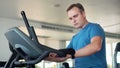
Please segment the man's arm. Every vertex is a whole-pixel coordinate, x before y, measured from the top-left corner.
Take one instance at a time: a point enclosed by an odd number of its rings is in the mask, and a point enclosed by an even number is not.
[[[76,57],[81,57],[91,55],[101,50],[102,46],[102,37],[98,36],[96,36],[91,39],[91,43],[86,46],[85,47],[80,49],[76,51],[75,56]],[[78,46],[79,46],[79,45],[78,44]]]

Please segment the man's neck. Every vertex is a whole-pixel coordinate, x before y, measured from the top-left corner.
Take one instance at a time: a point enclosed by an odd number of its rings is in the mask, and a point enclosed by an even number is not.
[[[89,22],[86,20],[83,27],[84,28]]]
[[[83,29],[89,22],[86,20],[85,19],[84,24],[82,28],[78,28],[80,29]]]

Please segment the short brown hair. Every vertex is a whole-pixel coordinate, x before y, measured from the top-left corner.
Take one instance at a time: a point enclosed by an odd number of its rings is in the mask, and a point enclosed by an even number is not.
[[[78,3],[70,5],[66,11],[68,12],[68,11],[74,7],[76,7],[81,11],[79,12],[84,11],[85,11],[83,6],[81,5],[83,4]]]

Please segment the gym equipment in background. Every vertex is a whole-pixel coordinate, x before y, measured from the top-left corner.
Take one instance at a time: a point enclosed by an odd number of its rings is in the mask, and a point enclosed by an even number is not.
[[[35,64],[36,64],[42,60],[49,55],[50,52],[58,53],[56,54],[60,57],[63,57],[67,55],[63,52],[49,47],[44,45],[40,44],[35,33],[34,28],[33,26],[30,26],[27,19],[24,11],[21,11],[21,14],[25,23],[26,27],[28,31],[29,35],[27,35],[23,32],[17,27],[12,28],[8,30],[9,31],[5,33],[5,35],[8,41],[10,49],[12,53],[11,57],[10,58],[7,62],[4,67],[7,68],[21,67],[34,68],[35,68]]]
[[[114,55],[114,68],[120,68],[120,63],[117,63],[117,60],[118,52],[120,52],[120,43],[119,41],[116,45]]]

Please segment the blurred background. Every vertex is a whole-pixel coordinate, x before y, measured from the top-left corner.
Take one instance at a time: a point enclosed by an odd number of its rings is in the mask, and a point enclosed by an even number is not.
[[[77,31],[68,20],[66,10],[69,5],[73,3],[80,3],[84,6],[86,14],[88,21],[97,23],[101,25],[105,31],[106,35],[106,43],[107,41],[106,47],[107,57],[106,55],[107,60],[108,68],[114,68],[114,53],[116,45],[116,43],[120,42],[120,0],[0,0],[0,62],[7,61],[9,58],[11,54],[11,51],[10,53],[8,42],[4,35],[5,32],[10,28],[15,27],[19,27],[20,29],[26,33],[27,33],[24,23],[24,22],[20,13],[21,11],[25,11],[27,17],[29,21],[30,25],[34,26],[35,30],[35,31],[40,42],[48,46],[56,49],[65,48],[71,39],[72,37]],[[39,62],[41,63],[36,64],[36,67],[41,68],[59,68],[61,67],[63,62],[59,63],[45,61]],[[71,68],[74,67],[74,60],[70,59],[69,59],[65,62],[68,62]],[[120,59],[117,59],[117,63],[120,63]],[[117,58],[119,58],[120,54],[118,52]]]

